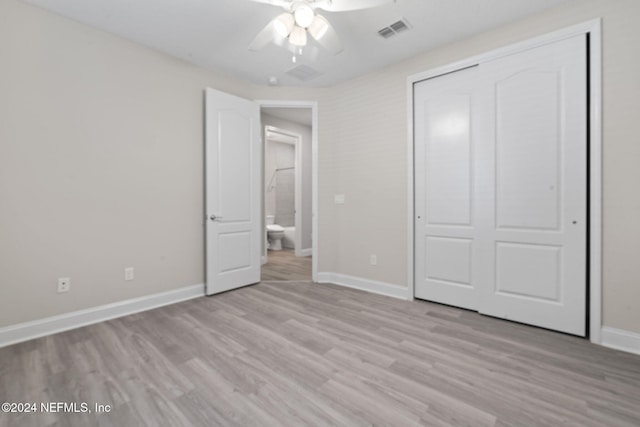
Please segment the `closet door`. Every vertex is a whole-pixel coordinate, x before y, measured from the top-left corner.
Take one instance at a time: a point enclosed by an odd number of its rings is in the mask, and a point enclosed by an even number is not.
[[[474,117],[476,109],[476,79],[478,71],[475,67],[416,83],[414,90],[414,110],[415,136],[414,140],[415,184],[415,297],[475,310],[479,309],[476,277],[477,259],[474,195],[474,172],[476,136]]]
[[[587,74],[586,41],[584,36],[578,36],[481,64],[480,69],[485,107],[480,109],[478,119],[489,125],[484,127],[479,150],[492,154],[478,163],[479,184],[483,190],[475,195],[480,199],[478,231],[481,243],[477,284],[482,293],[479,312],[582,336],[586,333],[587,181]]]
[[[479,311],[485,314],[582,336],[586,334],[587,248],[587,65],[585,36],[578,36],[483,63],[476,67],[419,82],[414,86],[415,254],[415,297]]]

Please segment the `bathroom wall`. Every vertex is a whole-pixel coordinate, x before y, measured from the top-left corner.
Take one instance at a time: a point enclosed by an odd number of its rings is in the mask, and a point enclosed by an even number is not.
[[[271,145],[270,143],[263,139],[265,141],[264,156],[264,202],[264,216],[275,216],[275,206],[276,204],[274,187],[276,170],[276,161],[273,150],[268,149]]]
[[[275,223],[285,227],[295,225],[295,169],[285,169],[295,167],[295,145],[267,140],[266,149],[266,157],[265,178],[266,184],[265,211],[266,215],[275,215]]]
[[[284,143],[271,143],[269,148],[274,151],[276,162],[275,187],[272,189],[275,194],[275,223],[284,227],[295,226],[295,169],[288,168],[295,168],[295,146]]]

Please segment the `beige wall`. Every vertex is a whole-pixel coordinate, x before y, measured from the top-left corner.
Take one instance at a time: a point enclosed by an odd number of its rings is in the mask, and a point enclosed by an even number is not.
[[[326,90],[258,87],[190,65],[110,35],[12,0],[0,0],[0,261],[0,327],[203,282],[202,181],[203,124],[202,119],[203,88],[208,86],[253,99],[296,99],[319,100],[319,271],[345,274],[407,287],[407,135],[406,76],[575,23],[602,16],[604,27],[604,319],[605,325],[640,333],[640,277],[638,257],[640,194],[637,190],[640,145],[635,122],[640,115],[640,55],[635,45],[640,38],[640,2],[633,0],[577,0],[567,6],[428,53]],[[71,276],[73,289],[67,294],[56,294],[56,277]],[[123,268],[136,267],[136,281],[123,282]],[[333,194],[346,194],[345,205],[333,205]],[[378,255],[378,266],[368,265],[370,253]]]
[[[636,190],[640,177],[640,134],[637,123],[640,112],[640,51],[636,46],[640,36],[640,2],[635,0],[578,1],[520,22],[438,49],[385,69],[334,87],[320,124],[320,149],[319,168],[321,185],[319,195],[320,271],[340,273],[407,287],[407,110],[406,79],[410,75],[538,35],[598,17],[603,17],[603,73],[604,229],[604,324],[611,327],[640,332],[640,266],[639,260],[640,222],[635,220],[640,210],[640,192]],[[346,194],[346,204],[333,205],[333,194]],[[369,266],[369,254],[378,254],[378,266]]]
[[[11,0],[0,1],[0,50],[2,66],[0,73],[0,237],[0,326],[16,323],[203,282],[202,221],[203,176],[202,165],[202,121],[203,87],[213,86],[244,95],[246,84],[193,67],[139,46]],[[71,277],[71,293],[56,294],[57,277]],[[137,274],[134,282],[124,282],[123,269],[133,265]]]
[[[296,98],[296,91],[274,91],[258,88],[239,80],[209,72],[157,52],[13,0],[0,0],[0,211],[0,327],[204,282],[203,226],[203,89],[210,86],[248,98]],[[71,277],[71,292],[63,294],[56,293],[57,277]],[[135,266],[135,281],[124,282],[124,267]]]
[[[203,282],[202,228],[202,119],[203,87],[212,86],[242,94],[246,85],[196,68],[128,42],[16,2],[0,1],[0,50],[2,58],[0,116],[0,279],[0,326],[38,318]],[[57,277],[71,277],[71,293],[56,294]],[[128,266],[136,267],[136,281],[124,282],[123,269]]]

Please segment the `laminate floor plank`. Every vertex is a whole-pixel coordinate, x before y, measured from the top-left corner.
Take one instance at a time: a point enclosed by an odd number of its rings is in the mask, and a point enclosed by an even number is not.
[[[0,413],[0,427],[19,426],[360,426],[377,425],[400,426],[640,426],[640,357],[591,344],[587,340],[480,315],[468,311],[422,301],[404,301],[328,284],[319,285],[306,280],[290,280],[307,267],[297,266],[294,273],[261,283],[215,296],[199,298],[0,349],[0,402],[60,402],[110,405],[109,413]],[[281,268],[301,260],[281,251]]]
[[[348,372],[358,376],[362,380],[392,390],[401,395],[416,397],[428,407],[429,413],[445,422],[450,422],[457,420],[454,425],[492,425],[495,420],[494,416],[457,398],[449,395],[434,387],[428,382],[415,381],[419,376],[408,376],[400,375],[392,369],[380,369],[346,351],[339,349],[334,349],[325,356],[329,359],[344,368],[338,372]],[[374,400],[383,404],[385,401]],[[384,409],[384,405],[379,405]]]
[[[302,281],[311,280],[312,272],[312,259],[310,256],[304,257],[296,257],[294,250],[287,249],[277,251],[269,250],[267,253],[267,263],[262,266],[261,277],[262,281]]]

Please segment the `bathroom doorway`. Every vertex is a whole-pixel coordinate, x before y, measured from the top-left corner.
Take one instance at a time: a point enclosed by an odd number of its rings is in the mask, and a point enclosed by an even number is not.
[[[315,103],[277,101],[261,103],[261,117],[263,136],[263,214],[264,232],[262,266],[262,280],[312,280],[317,272],[315,253],[316,217],[315,213],[317,180],[316,167],[316,155]]]
[[[301,135],[288,130],[272,126],[266,125],[264,129],[264,151],[265,155],[264,178],[265,185],[264,200],[267,237],[267,249],[272,251],[287,250],[293,250],[296,256],[303,256],[302,227],[302,177],[304,166],[302,162]],[[310,248],[309,241],[303,246]]]

